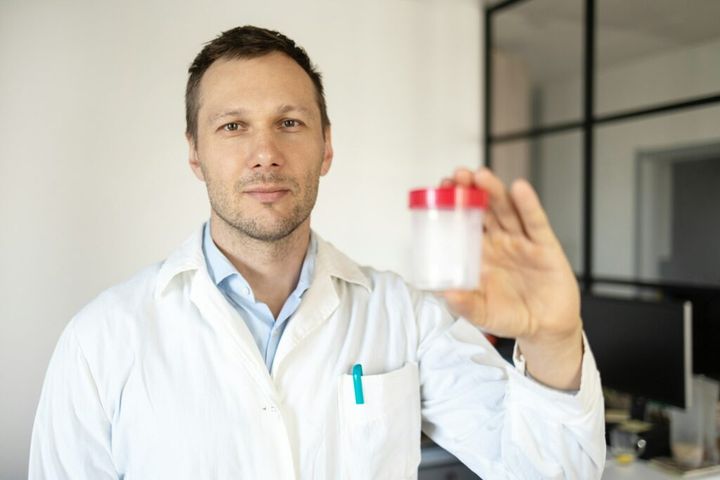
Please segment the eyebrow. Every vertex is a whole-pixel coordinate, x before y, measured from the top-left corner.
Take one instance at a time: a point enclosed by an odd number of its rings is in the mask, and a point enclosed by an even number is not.
[[[281,114],[288,113],[295,111],[298,111],[309,115],[311,113],[310,109],[300,105],[291,105],[288,104],[280,106],[277,110],[277,113]]]
[[[244,109],[235,109],[231,110],[219,112],[210,116],[211,123],[219,119],[230,116],[242,116],[247,111]]]
[[[303,106],[299,105],[284,104],[280,106],[276,109],[276,114],[283,114],[290,113],[296,111],[311,115],[311,110]],[[234,109],[220,112],[215,114],[210,117],[211,122],[214,122],[222,118],[232,116],[242,116],[247,113],[247,109],[241,108]]]

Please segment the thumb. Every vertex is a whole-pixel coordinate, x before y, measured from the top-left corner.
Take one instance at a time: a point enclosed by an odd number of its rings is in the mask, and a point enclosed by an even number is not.
[[[451,312],[457,316],[460,316],[481,327],[485,326],[487,322],[486,318],[485,297],[483,292],[479,290],[474,290],[470,291],[464,290],[446,290],[442,294]]]

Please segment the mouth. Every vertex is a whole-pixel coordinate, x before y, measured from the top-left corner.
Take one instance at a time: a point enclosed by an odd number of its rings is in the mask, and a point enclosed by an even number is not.
[[[243,193],[250,196],[261,203],[272,203],[282,198],[286,195],[290,193],[289,189],[279,186],[271,186],[257,186],[246,189]]]

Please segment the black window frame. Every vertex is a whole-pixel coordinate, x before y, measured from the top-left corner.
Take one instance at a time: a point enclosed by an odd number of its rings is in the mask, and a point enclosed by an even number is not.
[[[663,115],[713,105],[720,106],[720,91],[711,94],[667,102],[601,115],[595,115],[596,33],[596,0],[576,0],[584,3],[582,60],[583,85],[581,118],[576,121],[565,122],[543,127],[532,127],[526,130],[496,135],[492,134],[492,110],[493,92],[492,77],[493,21],[496,14],[523,3],[542,0],[503,0],[486,6],[484,10],[484,36],[483,53],[484,75],[484,138],[483,151],[486,165],[492,169],[492,147],[512,141],[534,139],[555,133],[580,130],[582,137],[583,195],[581,235],[582,239],[581,270],[578,274],[578,282],[583,293],[591,295],[594,286],[617,286],[652,292],[663,297],[693,301],[693,368],[695,373],[702,373],[720,380],[720,355],[717,348],[720,343],[720,286],[662,281],[644,281],[638,278],[625,278],[594,275],[593,263],[593,222],[594,190],[593,186],[595,127],[632,119],[655,118]]]
[[[486,165],[492,168],[492,146],[519,140],[529,140],[551,134],[575,130],[580,130],[582,137],[583,190],[582,223],[582,271],[577,275],[583,290],[590,291],[594,283],[614,284],[662,289],[664,291],[683,290],[715,291],[720,297],[720,287],[659,281],[649,282],[641,280],[593,275],[593,215],[594,129],[599,126],[632,119],[646,118],[715,104],[720,105],[720,91],[716,93],[677,101],[664,102],[653,105],[602,115],[596,115],[594,101],[595,96],[596,18],[596,0],[576,0],[584,3],[583,42],[582,50],[583,64],[582,116],[579,120],[560,123],[544,127],[534,127],[526,130],[496,135],[492,133],[492,105],[493,95],[491,54],[493,46],[493,21],[495,14],[519,4],[542,0],[506,0],[485,7],[483,60],[484,66],[484,143],[483,148]]]

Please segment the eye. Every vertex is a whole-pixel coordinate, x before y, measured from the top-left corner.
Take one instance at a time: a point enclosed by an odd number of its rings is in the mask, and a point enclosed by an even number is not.
[[[281,126],[284,128],[296,128],[300,126],[301,126],[301,122],[297,120],[293,119],[286,119],[281,121]]]
[[[232,131],[237,131],[239,128],[239,124],[235,122],[231,122],[226,124],[222,127],[225,131],[234,132]]]

